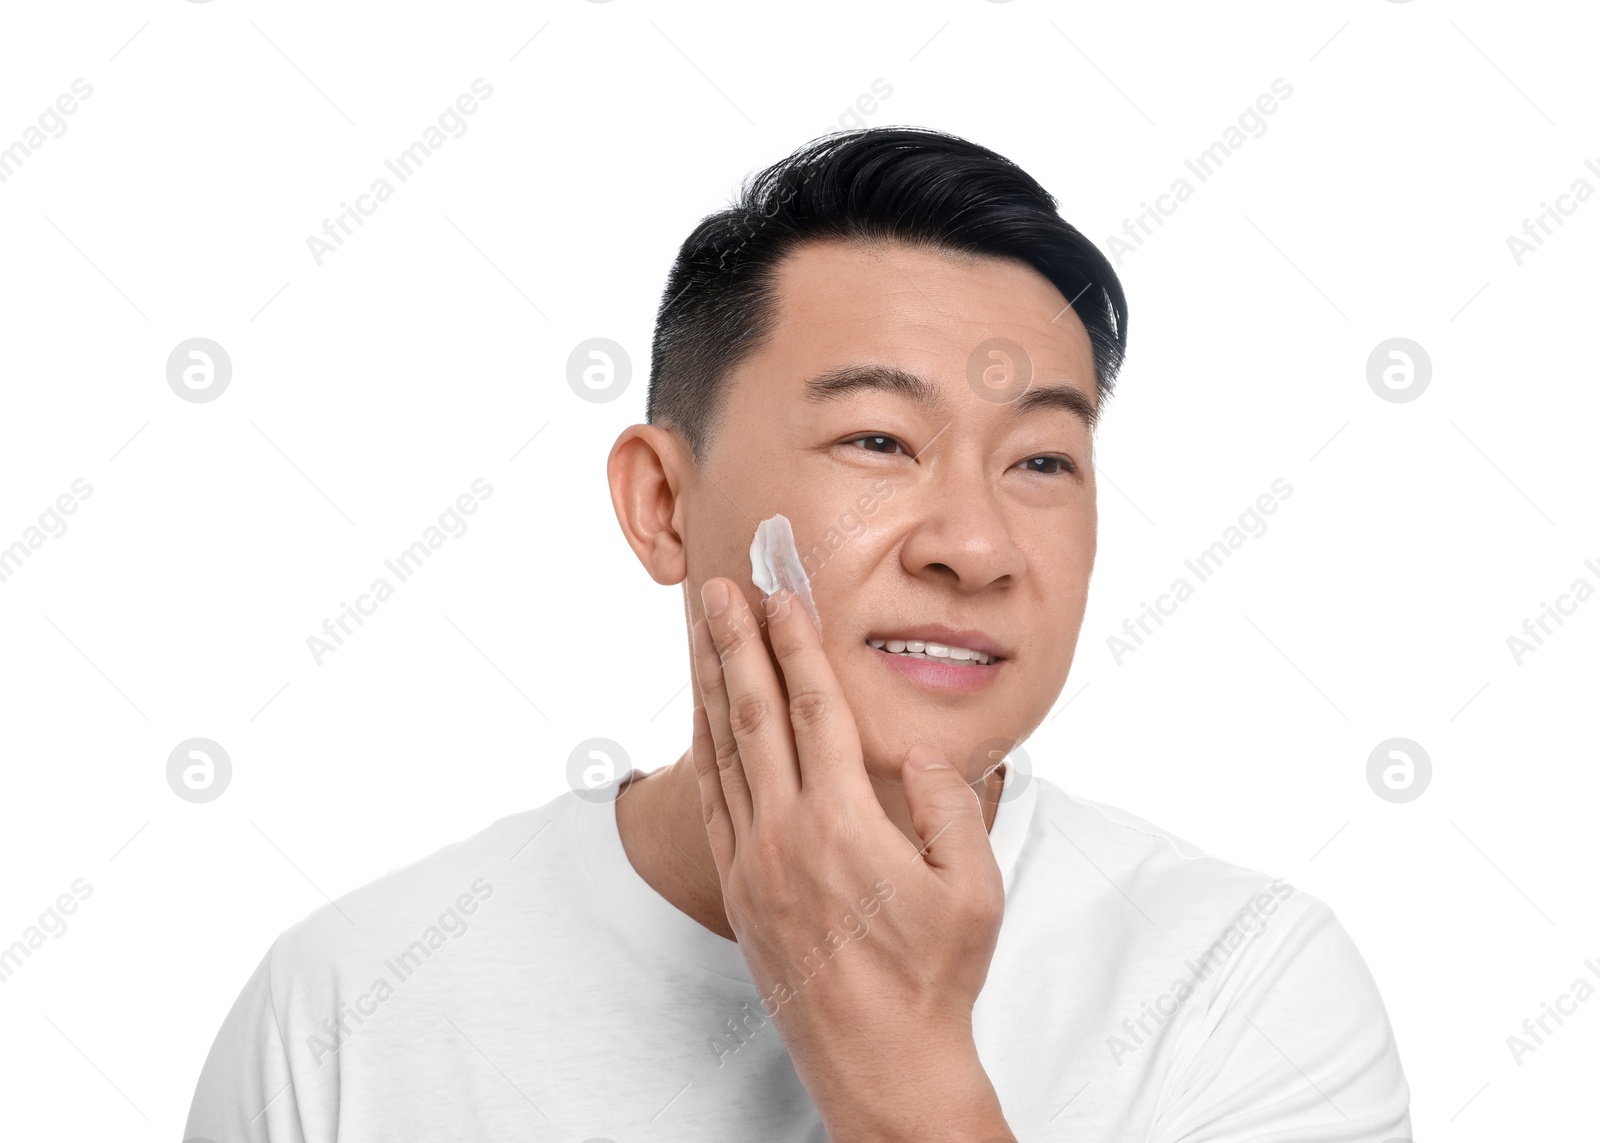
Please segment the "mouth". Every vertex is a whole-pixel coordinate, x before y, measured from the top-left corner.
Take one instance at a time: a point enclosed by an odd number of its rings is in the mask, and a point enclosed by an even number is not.
[[[959,665],[987,666],[1000,661],[998,657],[973,648],[920,639],[890,639],[868,638],[868,646],[895,655]]]
[[[999,645],[982,632],[932,627],[869,634],[865,642],[886,665],[908,680],[930,689],[941,691],[970,692],[986,687],[995,679],[999,665],[1007,660]]]

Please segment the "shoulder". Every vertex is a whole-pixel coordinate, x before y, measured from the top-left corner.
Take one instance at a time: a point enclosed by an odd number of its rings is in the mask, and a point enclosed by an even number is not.
[[[1039,788],[1036,811],[1030,830],[1031,850],[1055,864],[1076,862],[1081,870],[1100,870],[1103,890],[1119,889],[1166,927],[1186,919],[1219,915],[1251,905],[1261,894],[1274,895],[1273,886],[1283,884],[1272,876],[1213,856],[1173,832],[1119,808],[1071,795],[1048,779],[1036,778]],[[1291,895],[1278,888],[1276,895],[1283,899]]]
[[[390,872],[327,903],[281,933],[258,964],[225,1019],[204,1064],[190,1113],[188,1135],[248,1140],[252,1143],[333,1136],[325,1116],[338,1108],[344,1042],[400,986],[426,997],[430,985],[405,985],[425,964],[471,931],[480,943],[502,926],[512,947],[523,930],[505,922],[548,913],[544,905],[583,877],[572,841],[576,796],[565,795],[541,807],[502,818],[476,834]],[[434,987],[475,975],[471,958],[447,952],[425,972]],[[246,1124],[231,1134],[219,1124]],[[404,1020],[389,1024],[391,1036]]]
[[[334,899],[281,932],[266,956],[267,976],[273,988],[289,985],[318,992],[320,984],[337,993],[339,981],[358,982],[369,979],[375,968],[417,940],[437,942],[462,935],[475,923],[475,916],[497,904],[492,899],[538,894],[544,885],[559,884],[570,876],[569,866],[578,860],[570,841],[576,797],[566,794],[539,807],[500,818],[475,834],[393,870]]]
[[[1040,786],[1029,846],[1040,882],[1070,896],[1074,911],[1091,910],[1126,931],[1130,941],[1156,946],[1169,959],[1234,963],[1229,972],[1285,957],[1318,962],[1323,969],[1347,977],[1365,977],[1366,969],[1351,939],[1327,903],[1283,878],[1213,856],[1176,834],[1116,807],[1073,796],[1046,779],[1036,779]]]
[[[1169,831],[1119,809],[1072,796],[1047,781],[1041,781],[1036,815],[1029,832],[1036,870],[1034,893],[1045,892],[1062,922],[1087,927],[1114,955],[1136,1002],[1133,1031],[1113,1035],[1113,1052],[1123,1064],[1157,1025],[1173,1080],[1173,1123],[1186,1125],[1172,1137],[1189,1138],[1241,1116],[1263,1113],[1254,1101],[1269,1094],[1285,1127],[1275,1138],[1310,1141],[1331,1116],[1345,1129],[1357,1121],[1386,1138],[1405,1125],[1409,1095],[1386,1011],[1375,980],[1349,933],[1326,902],[1283,879],[1214,857]],[[1296,1067],[1315,1077],[1323,1092],[1308,1088]]]

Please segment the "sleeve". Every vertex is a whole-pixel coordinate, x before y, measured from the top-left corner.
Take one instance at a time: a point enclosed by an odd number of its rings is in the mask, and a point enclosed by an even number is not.
[[[1217,976],[1196,1048],[1170,1079],[1150,1143],[1409,1143],[1409,1093],[1389,1021],[1373,977],[1348,934],[1325,903],[1299,893],[1281,907],[1286,916],[1274,920],[1275,940],[1253,942],[1248,954],[1233,961]]]
[[[307,1143],[300,1119],[288,1058],[277,1015],[272,988],[272,962],[276,944],[258,965],[227,1015],[203,1066],[185,1129],[185,1139],[199,1138],[220,1143]]]

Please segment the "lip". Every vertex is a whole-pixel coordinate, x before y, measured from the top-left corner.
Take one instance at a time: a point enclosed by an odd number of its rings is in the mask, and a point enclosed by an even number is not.
[[[927,689],[948,693],[971,694],[993,685],[1007,659],[996,642],[981,631],[956,629],[940,626],[923,626],[909,629],[897,629],[887,634],[872,633],[868,639],[914,639],[964,647],[990,655],[997,660],[987,665],[955,665],[893,653],[862,643],[874,656],[905,679]]]

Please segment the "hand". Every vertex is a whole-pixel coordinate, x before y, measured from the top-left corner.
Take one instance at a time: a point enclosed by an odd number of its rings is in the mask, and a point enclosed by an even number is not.
[[[977,796],[961,774],[930,748],[915,746],[901,765],[905,795],[920,848],[885,815],[867,775],[855,721],[809,616],[780,591],[766,601],[771,653],[740,590],[729,579],[713,578],[702,588],[707,617],[694,624],[694,667],[704,705],[695,708],[693,754],[707,830],[733,931],[762,998],[835,1142],[857,1138],[991,1138],[1007,1134],[994,1092],[977,1060],[971,1029],[971,1010],[987,976],[1004,910],[1004,890]]]

